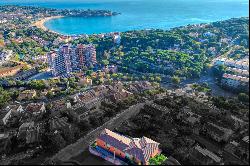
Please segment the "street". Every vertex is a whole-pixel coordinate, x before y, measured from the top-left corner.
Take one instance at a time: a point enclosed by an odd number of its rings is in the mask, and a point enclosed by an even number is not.
[[[113,118],[105,123],[101,126],[88,133],[86,136],[78,140],[76,143],[69,145],[63,149],[61,150],[55,155],[51,158],[52,160],[57,159],[61,161],[67,161],[71,159],[71,158],[79,155],[85,151],[89,150],[88,149],[89,144],[94,141],[97,136],[99,136],[102,131],[106,128],[112,130],[117,126],[118,126],[123,122],[133,116],[139,113],[140,109],[146,104],[149,104],[153,102],[151,101],[147,101],[147,102],[134,105],[129,108],[118,114]]]

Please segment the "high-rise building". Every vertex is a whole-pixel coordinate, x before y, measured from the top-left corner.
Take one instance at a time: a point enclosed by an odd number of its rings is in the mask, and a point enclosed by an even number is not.
[[[78,44],[75,51],[76,56],[73,56],[76,58],[74,59],[76,63],[74,63],[75,67],[73,68],[78,68],[80,69],[84,66],[86,61],[85,60],[85,55],[84,57],[85,51],[85,45],[81,44]]]
[[[48,53],[48,62],[50,67],[52,71],[52,74],[56,76],[63,74],[66,74],[71,72],[72,71],[71,62],[71,57],[72,51],[70,45],[64,45],[60,47],[59,50]]]
[[[55,67],[55,57],[57,56],[57,52],[53,50],[54,51],[49,51],[51,52],[47,53],[47,57],[48,63],[50,67],[51,70],[53,71]]]
[[[73,58],[72,56],[72,60],[73,60],[75,64],[74,65],[75,69],[82,69],[83,66],[87,66],[87,67],[91,65],[91,64],[94,65],[97,63],[96,58],[96,50],[94,46],[94,45],[89,44],[89,45],[78,44],[75,48],[75,53]]]
[[[50,52],[48,55],[48,61],[53,75],[58,76],[58,75],[67,74],[73,71],[80,71],[84,66],[88,67],[97,63],[96,58],[96,50],[94,46],[94,45],[89,44],[89,45],[78,44],[77,46],[65,45],[61,46],[58,51]]]
[[[95,45],[86,45],[84,53],[84,62],[86,66],[90,66],[91,64],[94,65],[97,63],[96,56],[96,50],[94,46]]]

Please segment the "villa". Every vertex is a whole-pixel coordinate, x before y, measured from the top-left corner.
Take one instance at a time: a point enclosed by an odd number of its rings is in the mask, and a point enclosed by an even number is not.
[[[50,111],[51,109],[51,114],[54,116],[58,115],[63,111],[68,110],[66,109],[71,109],[72,107],[71,103],[67,101],[65,101],[61,99],[62,100],[58,100],[51,102],[51,106]]]
[[[133,95],[134,94],[130,92],[123,89],[122,90],[115,93],[110,96],[111,101],[116,103],[122,101],[127,98]]]
[[[91,86],[92,84],[92,79],[91,79],[87,77],[83,77],[85,78],[81,78],[79,82],[79,85],[84,86]]]
[[[35,116],[37,116],[45,113],[46,112],[45,103],[29,103],[26,108],[26,112],[31,114]]]
[[[99,155],[103,156],[103,155],[108,157],[104,158],[107,159],[114,158],[114,160],[120,160],[122,164],[123,163],[132,163],[138,165],[149,165],[149,159],[152,158],[161,153],[161,151],[158,146],[160,144],[154,141],[149,138],[143,136],[142,138],[133,138],[127,137],[111,131],[107,129],[104,129],[104,130],[100,135],[95,141],[94,148],[95,151],[99,152]],[[118,163],[114,162],[112,162],[116,164]]]
[[[18,97],[17,100],[21,101],[22,100],[30,100],[34,98],[35,96],[36,98],[37,92],[36,94],[36,90],[24,90],[26,91],[21,92]]]

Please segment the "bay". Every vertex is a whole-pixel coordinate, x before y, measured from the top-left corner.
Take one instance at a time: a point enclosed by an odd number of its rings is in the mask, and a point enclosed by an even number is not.
[[[175,27],[191,24],[206,23],[233,18],[241,17],[249,15],[249,4],[248,0],[69,0],[71,1],[65,0],[1,0],[0,5],[13,4],[29,6],[36,6],[63,9],[104,9],[122,13],[120,15],[109,17],[92,17],[88,18],[78,17],[67,17],[49,20],[45,24],[46,27],[56,32],[67,35],[80,34],[106,33],[109,32],[122,32],[130,30],[153,29],[169,29]]]

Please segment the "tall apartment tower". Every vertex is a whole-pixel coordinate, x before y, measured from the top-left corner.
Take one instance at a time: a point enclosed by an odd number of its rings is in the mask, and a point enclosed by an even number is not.
[[[54,74],[53,71],[54,73],[55,65],[55,59],[57,55],[57,51],[53,50],[54,51],[49,51],[51,52],[47,53],[47,56],[48,64],[52,72],[52,74]]]
[[[84,66],[89,67],[90,65],[94,65],[97,63],[96,56],[96,50],[94,46],[95,45],[87,45],[79,44],[75,47],[74,47],[70,45],[64,45],[60,47],[58,51],[49,53],[48,56],[48,60],[50,67],[52,70],[52,74],[56,76],[69,73],[73,71],[80,71]]]
[[[96,50],[94,46],[95,45],[88,45],[86,46],[85,55],[85,65],[88,66],[91,64],[94,65],[97,63],[96,56]]]
[[[52,74],[56,76],[63,74],[67,74],[71,72],[72,71],[71,62],[71,57],[72,51],[69,45],[64,45],[60,47],[55,58],[54,59],[53,65]]]
[[[76,62],[74,63],[78,64],[76,66],[81,69],[84,65],[85,66],[89,67],[91,64],[94,65],[97,63],[96,56],[96,50],[94,46],[95,45],[88,45],[78,44],[75,49]]]
[[[85,65],[86,60],[85,62],[85,54],[84,56],[85,49],[85,45],[81,44],[78,44],[75,51],[76,55],[77,59],[76,57],[78,64],[77,62],[78,66],[77,64],[78,68],[82,69],[81,68]]]

